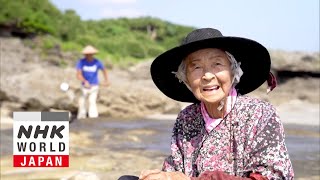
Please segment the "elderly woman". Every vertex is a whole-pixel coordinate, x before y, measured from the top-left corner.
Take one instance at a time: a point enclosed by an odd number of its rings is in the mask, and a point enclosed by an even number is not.
[[[267,79],[270,91],[277,85],[274,77],[270,72],[270,57],[266,48],[255,41],[244,38],[223,36],[217,29],[205,28],[196,30],[188,34],[181,45],[162,54],[153,61],[151,68],[152,79],[159,89],[167,96],[178,101],[194,103],[180,112],[174,125],[171,146],[172,153],[164,162],[162,171],[158,170],[143,170],[139,178],[144,180],[159,179],[195,179],[202,180],[207,179],[218,180],[227,179],[231,180],[236,179],[293,179],[294,174],[285,143],[283,126],[274,107],[267,102],[244,95],[261,86]]]

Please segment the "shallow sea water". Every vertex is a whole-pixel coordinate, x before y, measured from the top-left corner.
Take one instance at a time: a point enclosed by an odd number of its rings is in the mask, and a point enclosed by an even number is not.
[[[148,150],[158,152],[164,155],[170,155],[170,144],[171,132],[174,122],[173,120],[113,120],[101,118],[97,119],[92,119],[76,120],[70,124],[70,132],[91,132],[91,137],[95,142],[95,148],[107,148],[115,151],[130,150]],[[319,126],[284,124],[286,136],[286,143],[294,169],[296,178],[312,176],[320,176],[320,139]],[[7,129],[5,130],[1,130],[1,156],[12,155],[12,129]],[[106,133],[109,137],[109,140],[103,140]]]

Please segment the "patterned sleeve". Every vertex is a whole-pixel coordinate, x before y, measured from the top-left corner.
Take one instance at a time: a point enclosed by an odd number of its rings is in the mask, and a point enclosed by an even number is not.
[[[182,115],[181,114],[183,113],[180,113],[177,118],[173,129],[171,141],[171,155],[165,159],[163,165],[162,170],[165,171],[169,172],[178,171],[184,172],[183,163],[183,154],[182,141],[183,137],[182,126],[182,118],[181,120]]]
[[[258,118],[258,121],[254,121],[253,130],[249,140],[247,152],[249,152],[249,162],[247,168],[254,169],[254,173],[259,173],[266,177],[270,180],[275,179],[293,179],[294,174],[292,166],[287,150],[285,143],[284,130],[283,126],[277,113],[273,106],[269,104],[262,104],[257,110],[254,118]]]

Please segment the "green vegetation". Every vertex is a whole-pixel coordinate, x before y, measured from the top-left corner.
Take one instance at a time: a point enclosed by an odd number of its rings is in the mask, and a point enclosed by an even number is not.
[[[97,56],[103,60],[107,59],[113,63],[117,63],[124,64],[152,58],[158,55],[165,50],[173,47],[179,44],[184,36],[194,28],[173,24],[153,17],[108,19],[83,21],[80,17],[74,10],[67,10],[63,12],[59,10],[48,0],[0,0],[0,32],[2,27],[10,28],[21,33],[35,35],[41,39],[41,49],[46,50],[56,47],[60,47],[64,51],[75,51],[79,52],[86,45],[90,44],[98,48],[100,52]]]

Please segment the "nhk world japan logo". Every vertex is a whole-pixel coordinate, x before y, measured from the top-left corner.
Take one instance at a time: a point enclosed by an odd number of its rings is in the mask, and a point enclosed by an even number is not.
[[[14,120],[13,129],[13,167],[69,167],[69,116],[68,112],[14,112],[13,115]]]

